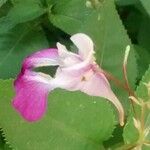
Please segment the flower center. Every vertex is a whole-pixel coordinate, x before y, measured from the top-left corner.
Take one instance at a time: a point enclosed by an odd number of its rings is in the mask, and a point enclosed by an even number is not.
[[[89,71],[84,74],[81,78],[81,81],[84,81],[82,82],[90,80],[94,73],[94,72],[91,68]]]

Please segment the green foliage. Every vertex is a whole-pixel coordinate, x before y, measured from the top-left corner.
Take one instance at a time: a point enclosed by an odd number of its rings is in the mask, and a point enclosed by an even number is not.
[[[138,79],[141,79],[142,76],[148,68],[150,63],[150,58],[149,60],[150,56],[150,52],[149,54],[148,51],[145,49],[137,45],[134,46],[134,47],[136,50],[137,54],[136,58],[137,58],[138,74]]]
[[[0,7],[8,1],[6,0],[0,0]]]
[[[133,143],[134,144],[138,139],[139,134],[137,130],[134,125],[133,119],[133,115],[132,115],[128,118],[126,126],[124,128],[124,134],[123,135],[125,143],[128,144]]]
[[[117,4],[123,6],[136,4],[138,1],[139,0],[115,0]]]
[[[6,138],[14,148],[21,150],[28,150],[32,148],[32,150],[47,150],[50,148],[54,150],[59,150],[57,149],[66,150],[99,150],[102,145],[102,141],[103,141],[109,138],[114,128],[115,122],[114,114],[112,109],[109,103],[101,98],[91,97],[79,92],[68,92],[61,90],[57,90],[51,93],[49,97],[48,106],[47,112],[45,116],[41,121],[33,123],[29,123],[23,120],[14,110],[11,105],[11,101],[14,95],[12,87],[12,80],[0,80],[0,123],[5,133]],[[107,113],[107,117],[103,116]]]
[[[65,0],[61,0],[59,1],[54,1],[53,7],[51,9],[49,16],[50,20],[53,24],[61,29],[66,32],[70,34],[73,34],[79,32],[81,30],[81,26],[83,25],[85,19],[87,20],[90,14],[92,13],[91,10],[86,7],[86,0],[81,1],[79,0],[69,0],[71,1]],[[87,15],[82,15],[85,14]],[[80,6],[79,4],[80,2]],[[83,13],[80,13],[81,12]]]
[[[150,111],[144,103],[144,106],[141,106],[141,107],[135,104],[134,103],[134,107],[135,111],[130,114],[128,121],[124,129],[124,134],[123,134],[125,142],[126,143],[128,144],[127,147],[138,147],[138,146],[142,147],[142,150],[146,150],[149,149],[148,145],[145,144],[145,141],[149,143],[150,139],[150,135],[149,131],[150,125]],[[149,89],[148,88],[145,84],[146,84],[150,83],[150,66],[149,68],[142,79],[139,86],[136,91],[136,94],[138,98],[139,102],[142,101],[148,103],[150,103],[150,96],[148,92]],[[135,124],[133,120],[133,116],[137,121],[138,119],[141,123],[142,128],[144,128],[142,132],[142,130],[135,127]],[[142,144],[139,143],[142,142]],[[143,132],[144,134],[141,133]],[[143,116],[143,120],[142,118]],[[147,129],[147,133],[146,131]],[[145,108],[142,108],[143,107]],[[148,134],[145,134],[146,133]]]
[[[136,50],[136,55],[138,71],[138,80],[140,80],[142,76],[148,68],[148,67],[150,63],[150,58],[149,60],[150,54],[150,39],[149,41],[150,30],[149,28],[150,20],[147,15],[143,12],[143,10],[140,6],[140,4],[138,8],[136,8],[136,4],[135,6],[128,6],[119,8],[119,12],[120,14],[124,24],[132,41],[135,45],[134,46],[135,52]]]
[[[119,124],[117,127],[116,125],[116,129],[115,127],[113,134],[112,133],[112,137],[109,137],[111,138],[106,141],[104,143],[106,149],[114,149],[119,146],[123,144],[123,136],[122,138],[123,129]]]
[[[146,101],[149,101],[149,97],[150,98],[148,94],[148,90],[144,83],[149,83],[150,81],[150,65],[149,68],[146,72],[142,79],[142,81],[141,81],[139,86],[138,87],[136,91],[137,95],[137,97],[138,97]]]
[[[0,9],[0,21],[2,16],[3,17],[6,16],[12,6],[11,2],[9,1],[5,2],[7,3],[3,3],[5,4],[1,6]]]
[[[21,63],[24,57],[35,51],[48,47],[48,43],[43,32],[41,28],[37,27],[39,26],[35,24],[34,28],[29,26],[31,25],[29,24],[24,24],[26,25],[18,26],[9,32],[0,36],[0,74],[1,78],[4,78],[15,77],[19,71],[21,67]]]
[[[44,8],[42,8],[39,0],[35,1],[31,0],[31,1],[29,0],[25,0],[27,1],[20,1],[13,6],[8,13],[6,17],[4,17],[0,18],[0,33],[2,33],[6,32],[15,26],[20,23],[23,23],[34,19],[40,16],[45,13],[45,12]]]
[[[4,134],[1,128],[0,129],[0,150],[11,150],[11,148],[9,144],[8,143],[7,141],[7,144],[6,144],[4,136]]]
[[[140,0],[140,1],[148,15],[150,16],[150,1],[148,0]]]
[[[141,46],[141,47],[145,48],[148,52],[150,55],[150,37],[149,39],[150,31],[149,25],[150,23],[150,18],[146,17],[145,16],[142,20],[141,26],[139,30],[139,31],[137,39],[138,37],[138,41]]]

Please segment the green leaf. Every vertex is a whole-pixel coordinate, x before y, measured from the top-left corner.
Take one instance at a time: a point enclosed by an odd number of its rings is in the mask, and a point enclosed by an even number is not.
[[[25,25],[18,26],[12,30],[8,33],[0,35],[0,77],[7,79],[5,78],[15,77],[18,73],[21,67],[21,63],[24,57],[30,54],[35,51],[48,47],[48,43],[46,38],[41,28],[36,25],[25,24]]]
[[[146,72],[142,79],[142,81],[141,81],[139,86],[138,87],[136,91],[137,97],[138,97],[146,101],[149,101],[150,99],[149,100],[150,96],[149,98],[147,87],[143,84],[145,83],[149,83],[150,81],[150,65],[149,68]]]
[[[138,130],[135,128],[133,121],[133,115],[130,115],[128,118],[127,122],[124,128],[123,137],[126,144],[134,143],[138,140],[139,136]]]
[[[87,95],[80,92],[69,92],[62,90],[56,90],[51,93],[49,97],[48,104],[48,108],[46,114],[40,121],[32,123],[27,122],[22,119],[19,115],[13,108],[11,104],[11,101],[14,96],[14,92],[12,88],[12,80],[0,80],[0,124],[3,128],[6,138],[14,149],[25,150],[31,149],[34,150],[49,150],[49,148],[53,150],[99,150],[99,149],[103,150],[102,142],[110,137],[116,123],[113,111],[111,106],[109,102],[101,98],[97,97],[91,97]]]
[[[20,1],[13,6],[8,13],[6,17],[0,18],[0,33],[4,33],[6,32],[15,26],[20,23],[24,23],[25,22],[30,21],[40,16],[46,12],[42,7],[40,1],[36,1],[30,0],[32,1],[26,0],[28,1]]]
[[[0,128],[0,150],[11,150],[11,148],[6,139],[5,140],[3,136],[4,136],[3,130]],[[6,145],[6,143],[7,143],[7,144]]]
[[[89,17],[89,16],[92,11],[93,10],[87,9],[86,4],[86,0],[81,1],[79,0],[62,0],[58,1],[59,0],[55,1],[50,2],[49,6],[52,2],[53,6],[49,15],[49,18],[50,20],[53,24],[61,29],[66,32],[70,34],[76,33],[77,32],[81,30],[81,27],[84,22],[85,19]]]
[[[120,145],[122,145],[123,141],[124,143],[122,135],[123,131],[123,128],[119,125],[117,126],[116,127],[113,132],[112,137],[111,136],[109,140],[108,138],[108,140],[104,142],[104,145],[106,149],[115,150],[116,150],[116,148]]]
[[[131,115],[130,115],[127,123],[124,129],[124,131],[123,135],[125,143],[133,145],[132,144],[134,143],[136,147],[136,143],[139,139],[140,134],[139,133],[137,129],[136,129],[133,121],[133,117],[135,117],[135,114],[131,113]],[[145,85],[145,83],[150,83],[150,66],[149,68],[146,72],[142,79],[142,81],[141,81],[139,86],[136,91],[136,93],[137,97],[143,100],[144,101],[146,101],[150,103],[150,96],[148,94],[148,89]],[[144,120],[144,129],[149,128],[150,126],[150,113],[149,109],[145,108],[144,111],[145,111],[144,116],[145,114],[144,118],[145,122]],[[135,105],[136,118],[138,117],[140,121],[141,115],[141,109],[140,107]],[[149,134],[145,137],[144,138],[145,140],[150,142],[150,133],[148,133]],[[150,148],[150,147],[144,146],[144,144],[143,143],[142,150],[146,150]],[[149,130],[147,131],[149,132]]]
[[[148,15],[150,16],[150,1],[148,0],[140,0],[140,1]]]
[[[0,7],[8,1],[6,0],[0,0]]]
[[[118,5],[124,6],[129,5],[133,5],[137,3],[139,1],[137,0],[115,0]]]
[[[150,58],[149,60],[150,56],[150,52],[149,54],[146,49],[143,48],[138,45],[134,45],[134,47],[136,51],[137,65],[138,63],[137,67],[138,65],[138,79],[141,79],[145,72],[148,68],[150,63]]]
[[[7,15],[9,11],[12,6],[11,2],[10,1],[6,1],[8,2],[6,3],[0,7],[0,18],[5,16]],[[0,19],[0,20],[1,20],[2,19]]]
[[[71,35],[78,32],[82,32],[88,34],[92,39],[94,41],[97,61],[102,67],[104,69],[110,72],[115,76],[121,80],[123,80],[122,67],[125,49],[127,45],[131,45],[131,43],[116,10],[115,5],[113,0],[107,0],[100,2],[96,6],[93,4],[92,8],[86,7],[86,0],[81,1],[79,0],[60,0],[55,2],[49,15],[50,20],[54,25],[67,33]],[[137,75],[136,64],[135,56],[133,47],[131,46],[131,51],[128,62],[128,72],[129,82],[133,87]],[[125,107],[129,109],[128,104],[127,94],[120,88],[114,88],[118,95],[120,95],[120,99]]]
[[[139,30],[138,37],[137,35],[138,40],[138,44],[142,47],[147,50],[150,55],[150,37],[149,39],[150,32],[150,28],[149,27],[150,23],[150,19],[147,17],[143,17],[143,19],[141,21],[141,28]]]
[[[127,29],[128,34],[132,41],[132,43],[136,43],[137,45],[137,36],[139,32],[139,30],[141,27],[142,21],[140,20],[143,20],[143,15],[140,10],[139,10],[134,6],[130,7],[132,6],[128,7],[118,7],[118,10],[121,17],[122,17],[123,23],[124,24],[126,29]],[[125,14],[128,13],[127,15]]]

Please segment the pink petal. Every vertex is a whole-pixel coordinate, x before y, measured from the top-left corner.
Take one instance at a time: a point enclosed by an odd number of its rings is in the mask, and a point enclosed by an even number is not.
[[[107,80],[105,76],[101,73],[97,73],[90,71],[88,72],[90,73],[85,74],[85,75],[82,81],[78,86],[79,86],[78,88],[83,92],[92,96],[98,96],[103,97],[107,99],[113,103],[117,109],[119,113],[120,124],[123,125],[124,123],[124,111],[122,106],[120,102],[115,95],[111,89],[111,88],[108,81]]]
[[[93,42],[90,37],[85,34],[81,33],[78,33],[76,34],[72,36],[71,36],[70,40],[71,39],[73,43],[77,46],[79,50],[79,54],[83,60],[84,60],[90,57],[90,58],[92,57],[94,53],[94,49]]]
[[[56,73],[55,75],[54,84],[55,82],[55,87],[57,87],[68,90],[72,91],[77,89],[76,88],[76,87],[80,81],[80,76],[82,75],[75,73],[77,72],[69,72],[69,71],[67,72],[63,70],[60,68],[58,68]]]
[[[40,119],[44,114],[46,110],[48,93],[48,92],[53,89],[50,86],[50,85],[40,82],[36,81],[39,77],[39,79],[42,78],[40,75],[27,71],[27,73],[26,74],[21,76],[21,74],[15,82],[16,94],[15,98],[14,98],[12,103],[15,108],[26,120],[31,121],[35,121]],[[43,79],[44,81],[44,78]]]
[[[86,35],[82,33],[79,33],[72,36],[71,39],[74,43],[79,49],[79,55],[78,55],[67,50],[65,46],[57,42],[58,54],[60,58],[60,68],[64,71],[70,73],[72,72],[74,74],[81,74],[79,73],[84,72],[88,69],[91,68],[91,64],[95,62],[95,59],[93,55],[94,54],[93,47],[93,43],[91,39]]]
[[[59,43],[57,43],[58,53],[58,54],[60,58],[60,66],[63,67],[69,67],[82,62],[82,60],[80,56],[72,52],[67,50],[65,46]]]
[[[47,66],[54,66],[58,65],[58,53],[57,49],[52,48],[50,49],[45,49],[37,52],[29,56],[24,60],[23,64],[23,68],[26,69],[34,67]]]
[[[90,65],[89,61],[83,61],[80,56],[67,50],[65,46],[59,43],[57,43],[58,53],[58,54],[60,58],[60,67],[59,67],[62,72],[63,72],[77,76],[75,75],[79,75],[84,72],[91,68],[91,63]],[[57,72],[56,74],[58,74]]]

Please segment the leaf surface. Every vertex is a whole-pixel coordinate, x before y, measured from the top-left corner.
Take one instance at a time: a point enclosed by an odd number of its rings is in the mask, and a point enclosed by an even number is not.
[[[28,0],[25,0],[27,1],[22,1],[16,2],[12,8],[10,10],[7,15],[7,16],[0,18],[0,33],[5,33],[17,25],[17,24],[27,22],[37,18],[38,17],[45,13],[44,7],[43,9],[39,0],[35,1],[31,0],[32,1]]]
[[[11,101],[14,95],[12,87],[12,80],[0,80],[0,124],[3,128],[6,138],[10,143],[13,148],[21,150],[30,150],[32,147],[32,150],[49,150],[49,148],[56,150],[60,149],[63,150],[96,150],[103,149],[102,142],[110,137],[116,123],[114,116],[113,110],[109,102],[101,98],[95,97],[91,97],[80,92],[69,92],[62,90],[56,90],[51,93],[49,97],[48,103],[48,107],[47,112],[43,119],[37,122],[31,123],[24,121],[13,108],[11,104]]]
[[[40,27],[36,26],[31,27],[30,24],[24,24],[26,25],[18,26],[9,32],[5,34],[0,34],[0,77],[7,79],[5,78],[15,77],[18,73],[21,68],[21,63],[24,58],[25,57],[35,51],[43,49],[48,47],[48,43],[46,38],[43,32]]]
[[[0,7],[8,1],[6,0],[0,0]]]
[[[148,15],[150,16],[150,1],[148,0],[140,0],[140,1]]]

